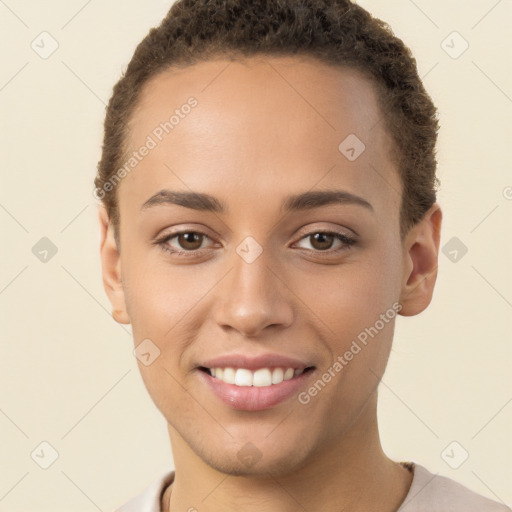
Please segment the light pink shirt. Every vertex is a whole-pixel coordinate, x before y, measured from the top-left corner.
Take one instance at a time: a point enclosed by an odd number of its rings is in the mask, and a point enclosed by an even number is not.
[[[437,474],[433,474],[424,467],[416,463],[408,463],[414,472],[413,479],[408,494],[397,512],[512,512],[510,508],[504,504],[491,500],[480,495],[451,479]],[[161,495],[165,489],[174,479],[174,470],[163,474],[142,492],[120,507],[114,512],[161,512],[160,503]]]

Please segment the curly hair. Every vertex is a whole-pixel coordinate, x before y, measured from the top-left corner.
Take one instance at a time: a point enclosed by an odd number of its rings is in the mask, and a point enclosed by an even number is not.
[[[437,111],[418,74],[416,61],[408,47],[394,35],[389,25],[348,0],[177,0],[157,28],[152,28],[138,45],[123,75],[114,87],[106,111],[102,152],[95,179],[95,197],[102,199],[117,236],[119,225],[119,214],[115,187],[106,186],[123,162],[129,131],[129,122],[144,86],[150,78],[172,66],[185,67],[217,57],[286,56],[301,55],[313,57],[330,65],[357,69],[375,85],[385,128],[394,142],[391,157],[398,170],[402,185],[402,196],[400,210],[400,235],[402,240],[412,226],[422,219],[426,211],[434,204],[439,181],[436,177],[436,144],[438,128]]]

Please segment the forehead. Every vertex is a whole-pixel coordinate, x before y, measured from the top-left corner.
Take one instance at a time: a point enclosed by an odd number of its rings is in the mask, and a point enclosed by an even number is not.
[[[324,138],[330,131],[336,141],[349,128],[362,137],[369,131],[373,131],[372,138],[381,135],[381,129],[373,130],[381,115],[373,83],[355,69],[334,67],[308,57],[260,57],[232,61],[219,58],[183,68],[171,68],[153,77],[144,86],[131,121],[132,134],[131,141],[151,132],[154,127],[166,119],[192,96],[198,99],[201,116],[194,116],[187,124],[198,129],[209,120],[214,120],[219,128],[242,126],[246,129],[257,131],[260,137],[266,132],[273,141],[276,129],[281,130],[283,124],[288,123],[286,135],[305,133],[309,139]],[[175,130],[172,135],[179,139],[179,130]],[[206,133],[211,138],[214,134]]]
[[[180,69],[172,68],[155,76],[145,85],[130,122],[129,151],[136,151],[151,138],[153,147],[124,181],[132,183],[130,196],[141,202],[168,182],[185,188],[175,177],[180,175],[186,178],[186,187],[196,190],[235,192],[236,185],[243,186],[246,193],[277,193],[281,188],[288,193],[310,188],[324,176],[322,186],[342,184],[353,192],[364,193],[383,203],[397,202],[396,192],[401,188],[396,171],[389,159],[390,138],[383,128],[382,117],[373,83],[357,71],[349,68],[336,68],[314,59],[291,57],[257,57],[236,61],[222,59],[207,61]],[[195,107],[188,107],[192,96],[195,102]],[[383,190],[385,181],[393,190]],[[365,149],[355,161],[353,148],[356,154]]]

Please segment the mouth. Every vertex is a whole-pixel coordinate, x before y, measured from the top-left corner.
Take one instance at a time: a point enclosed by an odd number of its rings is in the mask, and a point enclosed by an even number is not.
[[[246,368],[224,367],[211,367],[199,366],[199,370],[207,374],[213,378],[224,383],[240,387],[271,387],[296,378],[315,369],[315,367],[311,366],[299,368],[289,367],[264,367],[254,370]]]
[[[310,356],[303,356],[299,358],[283,354],[266,352],[257,355],[245,353],[232,353],[221,355],[215,358],[198,362],[196,368],[199,379],[216,398],[233,410],[258,411],[269,409],[287,401],[290,406],[289,399],[303,388],[315,373],[316,367],[311,364],[312,360]]]

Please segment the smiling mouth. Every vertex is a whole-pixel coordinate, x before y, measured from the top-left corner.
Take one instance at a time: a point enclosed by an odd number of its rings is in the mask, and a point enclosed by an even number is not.
[[[283,367],[261,368],[254,371],[244,368],[223,367],[209,368],[200,365],[199,369],[214,378],[222,381],[227,384],[232,384],[236,386],[245,387],[253,386],[256,387],[269,387],[297,377],[314,369],[314,366],[302,368]]]

